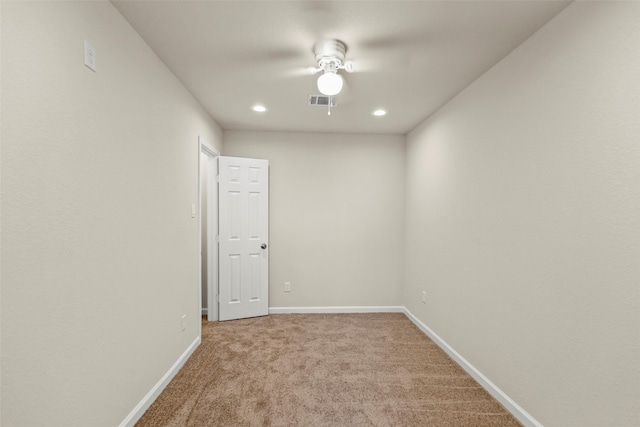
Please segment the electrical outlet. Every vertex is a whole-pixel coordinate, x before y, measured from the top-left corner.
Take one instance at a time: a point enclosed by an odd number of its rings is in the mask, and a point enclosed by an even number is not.
[[[284,282],[284,291],[287,292],[291,292],[291,282]]]
[[[425,304],[426,304],[427,300],[427,293],[426,291],[422,291],[422,303]]]
[[[186,328],[186,314],[183,314],[181,318],[181,331],[184,331]]]

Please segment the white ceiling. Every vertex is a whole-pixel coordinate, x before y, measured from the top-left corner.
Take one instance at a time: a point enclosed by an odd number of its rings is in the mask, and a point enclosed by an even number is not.
[[[113,0],[113,4],[224,130],[261,130],[405,134],[498,62],[570,3],[565,1],[237,1],[121,1]],[[347,86],[329,117],[325,107],[311,107],[307,105],[308,94],[318,94],[316,86],[317,75],[303,75],[302,70],[316,65],[311,47],[321,38],[338,38],[348,46],[347,59],[355,62],[356,72],[345,76]],[[259,114],[250,109],[256,103],[264,104],[269,111]],[[373,117],[371,111],[382,107],[389,112],[385,117]]]

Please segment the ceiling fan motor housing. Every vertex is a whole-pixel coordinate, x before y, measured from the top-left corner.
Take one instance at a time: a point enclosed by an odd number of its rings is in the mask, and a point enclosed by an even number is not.
[[[319,67],[326,72],[335,72],[344,64],[346,55],[347,47],[344,42],[334,39],[329,39],[327,40],[323,40],[317,43],[314,47],[315,58]]]

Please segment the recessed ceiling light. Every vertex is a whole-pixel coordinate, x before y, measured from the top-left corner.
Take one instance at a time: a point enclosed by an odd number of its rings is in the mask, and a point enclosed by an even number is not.
[[[386,111],[382,109],[374,110],[372,114],[375,116],[383,116],[387,114],[387,112]]]
[[[261,105],[254,105],[252,108],[253,111],[258,112],[266,112],[267,110],[267,108],[265,106]]]

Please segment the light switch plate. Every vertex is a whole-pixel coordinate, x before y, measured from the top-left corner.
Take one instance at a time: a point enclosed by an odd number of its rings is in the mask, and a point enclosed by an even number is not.
[[[97,72],[96,63],[96,49],[86,40],[84,40],[84,64],[89,68],[95,72]]]

